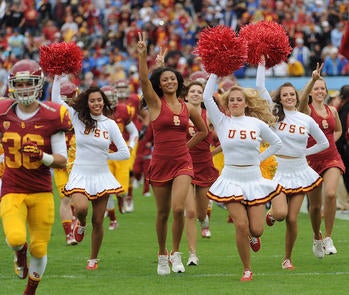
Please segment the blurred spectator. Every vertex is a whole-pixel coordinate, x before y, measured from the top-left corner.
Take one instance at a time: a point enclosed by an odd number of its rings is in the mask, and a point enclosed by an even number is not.
[[[297,77],[304,76],[305,72],[305,70],[303,64],[293,56],[292,55],[289,59],[288,64],[288,72],[289,76],[293,77]]]
[[[53,19],[52,14],[52,5],[50,1],[48,0],[42,0],[40,4],[38,9],[39,15],[39,21],[44,24],[45,23],[49,22],[48,21]]]
[[[309,68],[310,62],[310,55],[311,53],[308,47],[304,45],[304,40],[301,38],[297,38],[296,41],[296,46],[293,50],[291,54],[291,56],[295,58],[297,60],[303,65],[305,73],[308,74],[310,71],[310,66]]]
[[[287,62],[281,62],[280,64],[276,65],[272,68],[273,72],[273,76],[278,77],[285,77],[289,75],[289,66]]]
[[[228,0],[224,9],[223,7],[222,13],[222,17],[219,23],[220,24],[222,24],[232,28],[234,30],[236,29],[238,22],[237,16],[235,10],[233,9],[234,7],[234,1],[230,0]]]
[[[316,67],[319,62],[320,65],[323,61],[321,57],[321,47],[319,43],[315,43],[313,46],[313,49],[311,50],[310,59],[310,63],[309,65],[310,69],[316,69]]]
[[[10,52],[14,54],[17,59],[19,59],[23,58],[24,48],[25,39],[24,35],[21,34],[19,29],[17,28],[15,29],[14,30],[13,34],[8,40],[8,44]]]
[[[193,71],[199,71],[203,69],[201,61],[193,52],[202,29],[210,25],[224,24],[236,30],[252,21],[267,20],[277,21],[284,26],[294,47],[291,55],[303,64],[304,72],[300,69],[291,69],[290,76],[308,76],[317,63],[323,62],[342,37],[342,26],[347,19],[348,8],[344,1],[296,0],[277,1],[258,0],[239,1],[235,0],[205,1],[144,0],[140,1],[110,0],[103,1],[93,0],[18,0],[10,1],[0,0],[0,48],[6,67],[19,57],[18,53],[13,54],[8,43],[9,38],[16,35],[12,30],[18,27],[25,38],[23,56],[39,59],[38,49],[40,45],[53,42],[72,41],[79,43],[85,54],[80,79],[84,80],[85,73],[92,72],[93,83],[103,83],[107,80],[114,80],[115,75],[130,77],[132,65],[137,65],[137,60],[132,49],[140,31],[146,31],[149,37],[149,62],[153,58],[160,46],[168,48],[167,64],[177,68],[187,79]],[[289,64],[285,62],[270,69],[268,73],[272,76],[287,76]],[[255,68],[244,66],[233,74],[237,77],[251,77],[255,72]],[[349,75],[349,66],[348,61],[340,56],[341,65],[345,65],[339,75]],[[104,57],[95,55],[96,51],[101,52],[105,51]],[[116,66],[123,69],[113,74]],[[103,61],[107,56],[109,60],[107,64]],[[294,68],[295,64],[289,66]]]
[[[334,76],[341,75],[344,65],[341,59],[338,55],[338,48],[334,47],[330,50],[328,57],[327,55],[324,60],[324,64],[321,75],[326,76]]]
[[[19,3],[15,2],[11,3],[13,4],[9,4],[7,11],[6,9],[4,24],[5,22],[5,27],[10,27],[13,29],[18,28],[22,28],[24,24],[25,21],[24,14],[23,10],[20,7]]]
[[[7,5],[5,0],[0,0],[0,28],[2,28],[3,22],[4,24],[6,9],[6,5]]]
[[[65,20],[65,9],[67,5],[67,1],[61,0],[57,0],[54,2],[56,2],[54,7],[53,10],[53,19],[59,28],[64,24]]]
[[[42,35],[46,41],[47,41],[50,43],[54,41],[55,39],[55,34],[58,33],[59,33],[59,31],[57,27],[53,21],[52,20],[48,20],[44,26],[43,25],[42,31]]]
[[[0,59],[0,97],[5,96],[7,85],[8,76],[8,72],[7,69],[4,68],[3,63]]]
[[[328,21],[327,22],[326,20],[321,22],[321,30],[322,28],[321,34],[320,34],[317,36],[316,37],[321,47],[322,48],[323,48],[328,44],[331,42],[331,31],[332,29]]]
[[[37,10],[36,9],[36,4],[34,0],[30,1],[24,12],[24,22],[23,26],[24,28],[24,32],[22,31],[23,33],[27,31],[33,35],[35,36],[38,34],[39,30],[39,14]]]
[[[73,36],[77,35],[79,29],[77,23],[75,23],[72,15],[68,15],[65,17],[65,21],[61,28],[61,32],[64,40],[65,42],[69,42],[72,40]]]
[[[340,46],[344,31],[344,26],[342,22],[338,22],[336,26],[331,32],[331,42],[335,47],[339,48]]]
[[[342,102],[341,95],[340,97],[340,92],[337,90],[331,93],[330,92],[328,98],[326,102],[327,105],[334,106],[336,109],[338,111]]]

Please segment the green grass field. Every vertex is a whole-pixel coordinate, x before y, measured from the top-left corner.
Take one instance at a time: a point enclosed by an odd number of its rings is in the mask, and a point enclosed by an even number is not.
[[[227,211],[214,205],[211,222],[212,239],[203,239],[199,236],[197,249],[201,264],[196,267],[186,267],[186,272],[182,274],[172,273],[168,276],[161,277],[156,274],[157,260],[157,246],[154,222],[155,218],[155,205],[153,197],[143,197],[138,188],[135,192],[135,212],[118,216],[119,228],[115,231],[108,231],[108,219],[105,220],[105,235],[100,254],[99,270],[88,272],[85,268],[89,256],[91,227],[87,230],[87,235],[80,245],[69,247],[65,245],[65,239],[58,213],[59,198],[56,198],[56,220],[49,246],[48,263],[44,277],[37,291],[37,295],[73,295],[96,294],[100,295],[127,294],[246,294],[293,294],[317,294],[347,294],[349,271],[349,220],[336,220],[333,238],[338,251],[337,255],[326,256],[323,260],[315,258],[312,253],[312,233],[309,218],[304,212],[299,215],[299,234],[292,258],[297,270],[287,271],[280,269],[284,251],[284,223],[277,223],[271,229],[266,226],[262,241],[262,249],[257,253],[252,253],[253,281],[241,283],[242,268],[235,244],[234,226],[227,223]],[[8,295],[22,294],[27,280],[18,280],[13,271],[13,254],[4,241],[4,236],[1,227],[0,234],[0,294]],[[188,254],[185,236],[183,236],[181,248],[184,263],[188,259]],[[168,236],[168,246],[170,251],[170,235]]]

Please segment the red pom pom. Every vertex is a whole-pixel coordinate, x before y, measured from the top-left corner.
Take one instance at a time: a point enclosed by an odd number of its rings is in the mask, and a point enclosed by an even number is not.
[[[241,38],[245,39],[248,45],[248,55],[247,62],[252,65],[257,65],[261,60],[261,56],[264,55],[266,68],[269,68],[282,62],[287,60],[288,55],[291,53],[292,49],[286,32],[283,26],[275,22],[269,21],[261,21],[259,22],[249,24],[241,28],[239,35]]]
[[[247,58],[247,42],[243,39],[237,36],[236,33],[227,26],[220,25],[212,28],[205,28],[201,33],[196,47],[193,52],[201,57],[203,66],[208,73],[213,73],[221,77],[231,75],[234,71],[238,69],[243,65]]]
[[[83,54],[80,48],[73,42],[68,43],[64,42],[59,43],[53,43],[49,45],[44,45],[40,46],[40,64],[43,70],[46,74],[54,76],[54,75],[69,74],[71,73],[76,74],[81,70],[82,64]]]

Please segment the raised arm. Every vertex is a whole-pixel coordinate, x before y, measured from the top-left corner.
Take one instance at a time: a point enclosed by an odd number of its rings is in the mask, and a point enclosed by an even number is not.
[[[139,40],[137,44],[137,50],[139,58],[139,77],[141,84],[142,92],[145,100],[148,106],[150,113],[154,109],[160,110],[161,104],[160,99],[154,90],[150,81],[148,77],[149,73],[147,62],[147,47],[146,32],[138,33]]]
[[[273,102],[271,97],[265,86],[265,62],[263,57],[262,56],[262,60],[258,65],[256,77],[256,88],[261,98],[265,99],[269,104],[272,109],[274,103]]]
[[[209,117],[212,122],[214,127],[217,128],[218,123],[220,118],[222,118],[224,115],[219,109],[216,102],[215,102],[213,97],[216,87],[217,80],[218,76],[214,74],[210,74],[210,76],[205,86],[204,92],[203,95],[203,100],[208,113]]]
[[[54,78],[52,86],[51,99],[54,102],[61,104],[64,104],[67,108],[68,106],[62,99],[60,93],[61,86],[61,82],[63,79],[67,79],[63,76],[55,75]]]
[[[298,109],[301,112],[310,115],[310,108],[308,104],[309,104],[309,95],[313,87],[315,82],[321,77],[321,71],[323,67],[323,62],[320,66],[318,62],[316,68],[312,73],[312,77],[303,89],[300,95],[300,101]]]
[[[54,77],[52,88],[51,97],[51,101],[58,103],[65,106],[68,110],[71,116],[75,113],[75,110],[64,101],[61,97],[61,81],[62,83],[64,79],[67,79],[67,77],[56,75]]]

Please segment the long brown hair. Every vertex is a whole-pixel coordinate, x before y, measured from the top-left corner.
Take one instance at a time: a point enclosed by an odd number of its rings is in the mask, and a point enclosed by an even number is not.
[[[273,100],[275,104],[273,110],[273,114],[277,117],[277,121],[279,122],[283,120],[285,117],[285,115],[283,107],[281,103],[281,92],[282,88],[287,87],[291,87],[295,90],[297,99],[296,108],[298,107],[299,103],[299,95],[297,90],[292,83],[288,82],[287,82],[283,84],[282,84],[275,92],[273,96]]]
[[[88,99],[90,94],[95,92],[99,92],[100,93],[102,97],[104,102],[103,113],[106,116],[110,116],[113,112],[109,101],[107,97],[102,90],[98,87],[92,86],[83,92],[79,95],[76,102],[73,106],[73,108],[77,111],[78,115],[78,117],[85,126],[86,130],[90,131],[95,129],[97,125],[97,121],[91,117],[90,109],[89,108],[88,103]]]

